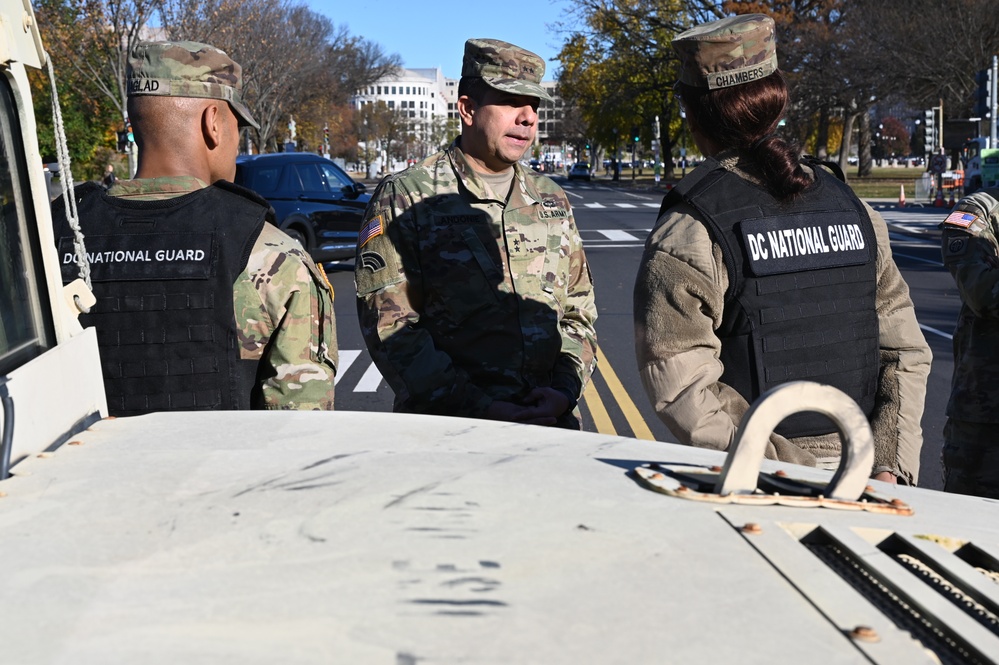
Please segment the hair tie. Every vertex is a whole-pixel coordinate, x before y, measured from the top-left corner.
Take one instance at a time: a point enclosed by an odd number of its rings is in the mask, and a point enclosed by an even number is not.
[[[760,149],[762,145],[771,139],[776,137],[776,134],[765,134],[749,144],[749,152],[755,152]]]
[[[748,151],[754,152],[758,150],[762,145],[765,142],[772,138],[776,138],[776,135],[772,133],[769,133],[757,139],[749,144]]]

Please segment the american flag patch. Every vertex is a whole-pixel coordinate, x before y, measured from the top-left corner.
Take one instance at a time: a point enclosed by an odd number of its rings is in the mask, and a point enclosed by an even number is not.
[[[366,223],[359,231],[358,240],[358,244],[361,248],[370,240],[384,233],[384,227],[381,215],[377,215]]]
[[[961,211],[957,211],[952,213],[944,220],[944,224],[961,227],[966,229],[972,225],[978,218],[976,214]]]

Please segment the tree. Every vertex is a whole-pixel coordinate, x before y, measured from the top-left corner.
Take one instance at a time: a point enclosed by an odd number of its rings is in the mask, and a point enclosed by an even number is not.
[[[639,126],[643,144],[650,144],[654,116],[660,116],[663,153],[668,154],[682,130],[679,108],[670,90],[678,75],[676,58],[670,46],[674,36],[692,25],[725,16],[721,3],[703,0],[582,0],[576,4],[574,24],[564,23],[558,27],[567,36],[558,57],[562,65],[558,88],[568,103],[578,108],[585,126],[585,134],[616,152],[632,126]]]
[[[60,0],[42,0],[35,3],[36,16],[43,41],[49,50],[55,72],[65,134],[67,139],[70,158],[77,178],[98,178],[116,144],[115,128],[121,127],[121,98],[116,94],[95,94],[94,71],[88,66],[73,61],[78,50],[90,53],[80,45],[94,42],[90,33],[92,21],[79,19],[83,3]],[[32,70],[29,74],[38,132],[39,143],[46,161],[55,161],[55,130],[52,111],[51,86],[47,72],[36,72]],[[92,6],[90,11],[96,11],[100,7]]]
[[[356,122],[355,128],[362,141],[365,166],[377,158],[383,149],[387,158],[405,159],[407,156],[406,145],[412,140],[410,132],[411,126],[409,116],[400,109],[390,108],[384,101],[380,100],[376,102],[364,105],[355,116]]]
[[[456,136],[460,135],[460,126],[458,118],[454,118],[441,116],[434,116],[431,121],[429,139],[432,153],[440,151],[446,148]]]
[[[968,117],[977,85],[974,78],[976,72],[990,65],[992,56],[999,51],[999,17],[994,0],[908,0],[904,3],[879,0],[850,0],[857,8],[855,29],[859,42],[866,45],[863,64],[866,68],[881,71],[882,96],[895,95],[919,108],[930,108],[943,100],[945,109],[952,109],[955,117]],[[953,27],[959,36],[956,41],[948,36],[945,27]]]
[[[106,97],[114,105],[123,121],[127,116],[126,105],[127,95],[125,77],[128,54],[138,41],[149,38],[146,27],[156,10],[157,0],[35,0],[34,7],[50,56],[61,72],[72,68],[89,88]]]
[[[869,135],[863,135],[866,119],[874,105],[892,101],[924,109],[942,103],[958,118],[968,114],[975,88],[974,73],[988,65],[991,55],[999,51],[999,13],[994,11],[994,0],[914,0],[904,3],[879,0],[773,0],[761,2],[728,3],[727,8],[743,11],[764,11],[773,15],[778,25],[779,54],[782,69],[788,70],[795,85],[796,119],[821,117],[825,107],[825,115],[842,114],[844,127],[840,160],[845,172],[853,126],[859,125],[862,134],[857,141],[860,154],[858,173],[869,173]],[[939,30],[948,25],[960,27],[960,48],[951,48]],[[946,46],[946,57],[941,56],[941,46]]]
[[[909,154],[910,135],[904,124],[898,119],[888,115],[879,124],[876,138],[881,156],[890,158]]]
[[[251,132],[259,149],[274,148],[290,114],[312,103],[332,115],[339,115],[333,109],[343,105],[354,91],[373,82],[398,67],[399,57],[385,55],[379,46],[349,34],[345,27],[337,27],[326,17],[313,11],[303,4],[279,0],[163,0],[163,14],[169,35],[210,43],[226,51],[243,66],[244,96],[261,129]]]

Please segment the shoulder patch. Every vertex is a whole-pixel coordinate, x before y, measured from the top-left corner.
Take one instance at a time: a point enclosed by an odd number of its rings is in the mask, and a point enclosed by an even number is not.
[[[946,241],[944,245],[944,250],[945,256],[961,256],[968,250],[968,242],[967,237],[953,237]]]
[[[942,222],[946,225],[958,227],[966,229],[970,227],[974,222],[978,220],[978,216],[973,213],[962,211],[954,211]]]
[[[364,226],[360,229],[358,237],[358,246],[362,247],[368,242],[374,238],[384,233],[384,225],[382,215],[380,214],[374,217],[364,224]]]
[[[386,267],[386,261],[379,253],[372,251],[363,251],[360,255],[361,266],[375,272],[382,270]]]

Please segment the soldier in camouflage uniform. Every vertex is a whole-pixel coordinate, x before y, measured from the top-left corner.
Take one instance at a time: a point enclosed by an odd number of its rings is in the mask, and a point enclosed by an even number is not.
[[[370,202],[359,239],[356,268],[360,326],[373,359],[395,392],[395,411],[461,416],[580,428],[576,404],[594,368],[596,313],[589,270],[567,196],[555,183],[518,163],[535,138],[538,98],[551,99],[540,85],[545,63],[535,54],[499,40],[467,40],[457,101],[463,132],[447,149],[382,182]]]
[[[946,491],[999,499],[999,441],[995,435],[999,426],[999,291],[999,189],[988,189],[976,192],[960,200],[943,224],[942,243],[943,261],[953,276],[960,292],[962,305],[953,339],[954,365],[951,394],[946,411],[948,418],[944,431],[945,442],[942,457]]]
[[[220,409],[333,409],[337,349],[331,288],[324,274],[296,242],[272,225],[273,212],[267,202],[249,190],[232,185],[241,126],[258,126],[241,98],[241,68],[222,51],[196,42],[149,42],[138,44],[129,57],[128,108],[140,154],[135,180],[120,180],[105,194],[95,183],[82,184],[75,192],[98,304],[82,321],[97,328],[110,414],[132,415],[161,410]],[[77,277],[72,235],[61,199],[53,207],[65,282]]]
[[[836,386],[856,400],[869,418],[875,437],[874,479],[916,484],[922,443],[920,423],[931,356],[916,320],[908,289],[893,261],[885,222],[821,163],[800,160],[798,150],[774,133],[788,103],[787,87],[778,68],[772,18],[760,15],[741,15],[701,25],[677,36],[672,42],[681,62],[680,80],[674,90],[686,109],[687,123],[699,148],[708,158],[670,190],[646,246],[635,287],[636,352],[642,381],[656,412],[683,444],[727,450],[750,404],[767,390],[788,381],[805,380]],[[766,457],[794,463],[828,468],[839,465],[841,438],[829,419],[806,412],[786,418],[771,436]]]

